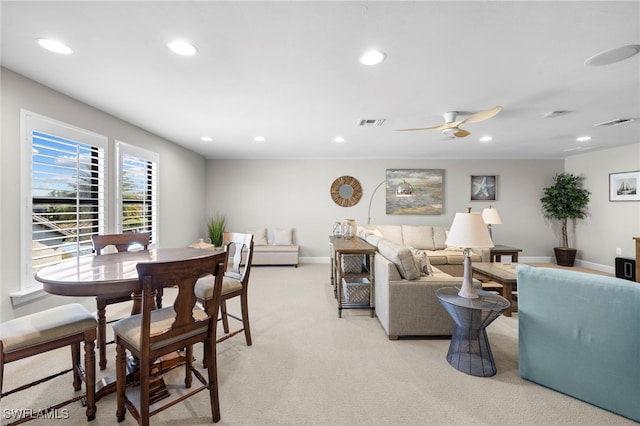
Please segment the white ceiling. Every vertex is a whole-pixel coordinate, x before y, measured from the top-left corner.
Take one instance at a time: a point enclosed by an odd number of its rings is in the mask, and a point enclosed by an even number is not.
[[[597,123],[619,118],[640,118],[640,55],[604,67],[585,66],[584,60],[601,51],[640,42],[640,1],[546,2],[496,1],[248,2],[242,1],[110,2],[2,1],[2,66],[211,158],[303,158],[463,157],[468,158],[560,158],[586,151],[640,143],[640,121],[612,127],[593,127]],[[436,126],[443,122],[442,114],[450,109],[469,113],[502,105],[503,111],[491,120],[461,126],[472,133],[467,138],[451,140],[438,131],[396,132],[395,128]],[[69,45],[75,53],[67,56],[47,52],[34,42],[37,37],[54,37]],[[195,57],[179,57],[165,47],[174,37],[189,40],[200,49]],[[358,57],[372,47],[386,52],[386,60],[378,66],[361,66]],[[386,119],[381,127],[357,127],[361,119]],[[556,118],[543,118],[544,113],[555,109],[569,112]],[[478,141],[486,133],[495,137],[489,144]],[[591,134],[592,141],[577,143],[575,138]],[[337,135],[345,137],[345,143],[332,142]],[[266,142],[254,142],[256,135],[265,136]],[[213,137],[213,142],[201,142],[204,135]]]

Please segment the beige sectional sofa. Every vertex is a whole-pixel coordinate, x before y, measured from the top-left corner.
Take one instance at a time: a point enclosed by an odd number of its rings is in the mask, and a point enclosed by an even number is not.
[[[447,247],[444,243],[448,227],[395,225],[366,225],[358,227],[357,236],[378,249],[374,259],[375,289],[375,312],[390,340],[395,340],[402,336],[451,336],[455,325],[435,295],[436,290],[442,287],[461,286],[462,266],[464,255],[460,248]],[[472,257],[472,262],[489,261],[489,248],[475,251]],[[448,265],[454,270],[460,270],[459,276],[453,276],[443,271]],[[481,283],[474,279],[474,285],[481,289]]]

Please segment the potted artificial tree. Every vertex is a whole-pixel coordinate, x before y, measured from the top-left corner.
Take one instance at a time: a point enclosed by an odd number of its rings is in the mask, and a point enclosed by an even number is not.
[[[208,220],[207,225],[208,235],[210,239],[212,244],[216,247],[221,247],[223,244],[223,234],[225,230],[226,222],[226,218],[224,214],[216,213]]]
[[[563,266],[573,266],[575,260],[577,249],[569,247],[567,225],[568,219],[581,219],[585,218],[587,214],[586,207],[589,200],[590,192],[582,187],[582,178],[569,173],[561,173],[554,176],[554,185],[543,189],[543,196],[540,200],[542,204],[547,219],[556,220],[561,220],[562,229],[562,246],[554,248],[555,255],[557,264]]]

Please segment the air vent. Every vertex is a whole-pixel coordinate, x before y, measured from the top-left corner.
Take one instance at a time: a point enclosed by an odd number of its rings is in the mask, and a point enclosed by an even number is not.
[[[600,123],[594,125],[596,126],[614,126],[626,124],[630,123],[635,121],[637,119],[631,118],[617,118],[619,119],[615,119],[608,121],[607,121]]]
[[[360,127],[377,127],[382,126],[382,125],[385,121],[385,119],[363,119],[359,120],[358,125]]]

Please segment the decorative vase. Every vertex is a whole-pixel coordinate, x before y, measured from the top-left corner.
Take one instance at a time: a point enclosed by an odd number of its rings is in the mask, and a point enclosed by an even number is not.
[[[357,225],[355,219],[344,219],[342,223],[342,237],[346,239],[350,239],[354,237],[357,229]]]
[[[562,266],[566,266],[573,267],[577,253],[577,249],[572,248],[560,247],[555,247],[554,249],[556,260],[557,265]]]
[[[332,233],[335,238],[340,238],[342,233],[342,226],[341,222],[334,222],[332,230]]]

